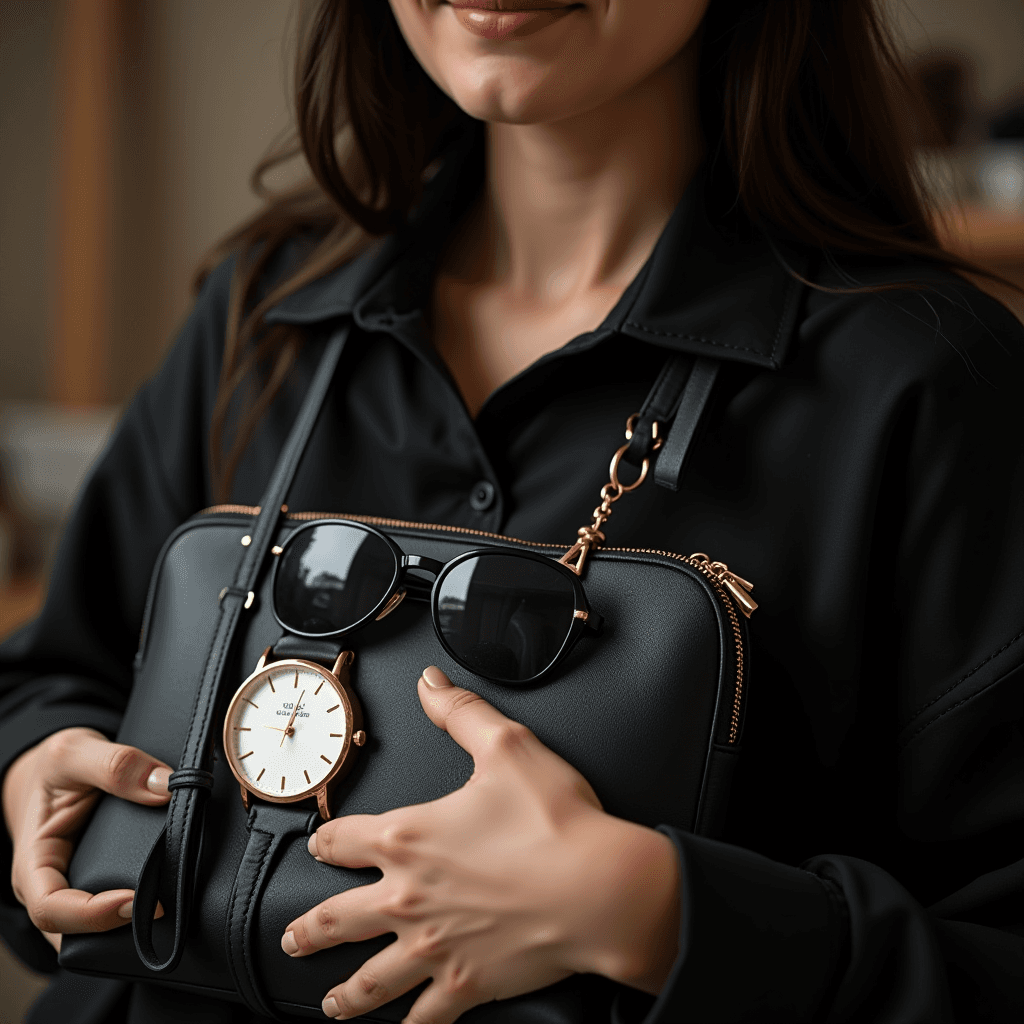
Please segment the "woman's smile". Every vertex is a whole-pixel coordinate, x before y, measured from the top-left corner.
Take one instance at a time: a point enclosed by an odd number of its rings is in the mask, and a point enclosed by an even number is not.
[[[551,25],[584,6],[580,3],[562,3],[557,0],[446,0],[446,5],[452,7],[456,18],[464,28],[484,38],[500,40],[524,38]]]

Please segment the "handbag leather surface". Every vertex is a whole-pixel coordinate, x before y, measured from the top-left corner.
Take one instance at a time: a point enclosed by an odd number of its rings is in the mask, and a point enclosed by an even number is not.
[[[150,808],[104,796],[79,841],[68,873],[71,886],[92,892],[123,887],[136,889],[134,928],[64,937],[59,964],[70,971],[165,984],[248,1004],[255,1012],[284,1019],[323,1016],[319,1005],[325,994],[394,937],[340,945],[297,960],[284,955],[279,941],[289,921],[335,893],[379,879],[378,870],[349,870],[316,862],[306,851],[306,836],[321,822],[313,806],[255,803],[248,813],[220,743],[225,704],[265,650],[283,639],[271,607],[270,550],[311,519],[343,517],[280,510],[341,354],[345,331],[330,341],[260,508],[221,506],[191,517],[166,540],[152,577],[132,692],[117,738],[177,766],[168,807]],[[391,615],[344,640],[356,655],[350,678],[362,706],[368,740],[352,771],[333,793],[333,814],[375,813],[439,798],[464,784],[474,768],[468,754],[423,715],[415,685],[422,668],[432,663],[527,727],[589,780],[607,812],[651,827],[666,823],[709,836],[719,831],[740,744],[749,674],[746,621],[727,572],[705,557],[599,546],[590,552],[582,578],[590,605],[604,618],[601,636],[582,638],[554,674],[532,687],[508,687],[479,677],[451,661],[435,637],[427,604],[405,600]],[[468,1022],[577,1024],[604,1017],[616,986],[595,976],[575,976],[536,993],[478,1007],[460,1018]],[[665,369],[641,412],[636,434],[651,420],[674,421],[661,455],[677,481],[715,371],[683,356]],[[558,558],[566,549],[451,527],[348,515],[378,527],[404,550],[446,561],[469,549],[516,546]],[[420,988],[360,1019],[399,1022]],[[166,915],[151,919],[158,898]]]

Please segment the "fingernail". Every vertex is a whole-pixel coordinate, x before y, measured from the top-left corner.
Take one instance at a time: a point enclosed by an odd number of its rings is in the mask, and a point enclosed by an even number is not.
[[[132,918],[134,900],[131,900],[120,906],[117,911],[118,916],[123,919],[128,920]]]
[[[169,769],[160,767],[154,769],[149,776],[146,784],[148,789],[152,792],[162,796],[167,795],[169,791],[167,783],[171,773]]]
[[[298,953],[299,948],[292,931],[286,931],[281,940],[281,946],[284,952],[290,956],[293,956]]]
[[[313,857],[317,857],[318,853],[317,846],[317,837],[315,832],[308,838],[307,847],[308,851]]]
[[[325,1015],[332,1018],[337,1018],[340,1014],[338,1005],[334,997],[328,996],[322,1001],[322,1009]]]
[[[450,679],[438,668],[434,666],[429,666],[423,672],[422,678],[427,686],[433,689],[442,689],[452,686]]]

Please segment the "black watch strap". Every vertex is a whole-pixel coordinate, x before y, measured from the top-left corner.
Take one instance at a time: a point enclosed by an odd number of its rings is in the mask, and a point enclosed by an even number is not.
[[[267,880],[283,847],[295,837],[312,834],[320,820],[318,814],[296,806],[256,803],[250,811],[248,822],[248,840],[235,879],[228,905],[225,927],[228,964],[238,993],[253,1012],[273,1018],[276,1013],[263,987],[256,961],[259,939],[256,930],[257,909]]]
[[[343,649],[342,643],[326,640],[319,640],[284,634],[273,647],[271,652],[275,659],[295,658],[315,661],[331,668]]]

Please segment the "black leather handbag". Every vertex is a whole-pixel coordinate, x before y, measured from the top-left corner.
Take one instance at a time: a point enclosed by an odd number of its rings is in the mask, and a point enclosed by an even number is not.
[[[223,505],[193,516],[167,539],[152,576],[130,699],[117,738],[176,765],[167,808],[151,808],[103,797],[78,843],[69,871],[70,885],[88,891],[136,888],[133,929],[65,936],[59,962],[70,971],[177,986],[212,997],[243,1002],[265,1017],[320,1017],[322,996],[392,939],[386,936],[292,959],[279,948],[285,924],[329,896],[380,877],[375,870],[347,870],[316,862],[306,851],[306,835],[328,814],[373,813],[435,799],[461,786],[473,771],[470,756],[422,714],[414,683],[423,666],[434,663],[528,728],[587,777],[608,812],[650,826],[666,823],[711,836],[719,829],[739,748],[749,676],[746,619],[755,607],[746,582],[706,556],[603,546],[602,525],[626,488],[617,481],[620,461],[630,462],[675,488],[717,372],[716,362],[675,355],[665,366],[615,458],[592,525],[584,527],[570,550],[456,528],[361,517],[403,550],[445,563],[470,550],[514,547],[581,568],[588,602],[604,621],[600,635],[581,640],[551,674],[533,686],[502,685],[466,671],[441,648],[425,604],[405,600],[386,618],[344,639],[355,655],[346,684],[362,714],[345,742],[363,743],[351,772],[316,803],[279,803],[250,798],[229,768],[221,736],[228,701],[261,658],[280,656],[331,666],[339,647],[284,633],[272,610],[272,565],[291,535],[319,515],[287,511],[283,502],[344,348],[346,328],[329,339],[309,392],[258,509]],[[465,1021],[584,1023],[604,1015],[615,986],[595,976],[576,976],[537,992],[474,1009]],[[398,1022],[414,1000],[412,992],[361,1019]],[[302,701],[294,700],[278,713],[283,736]],[[152,920],[159,899],[166,915]]]

